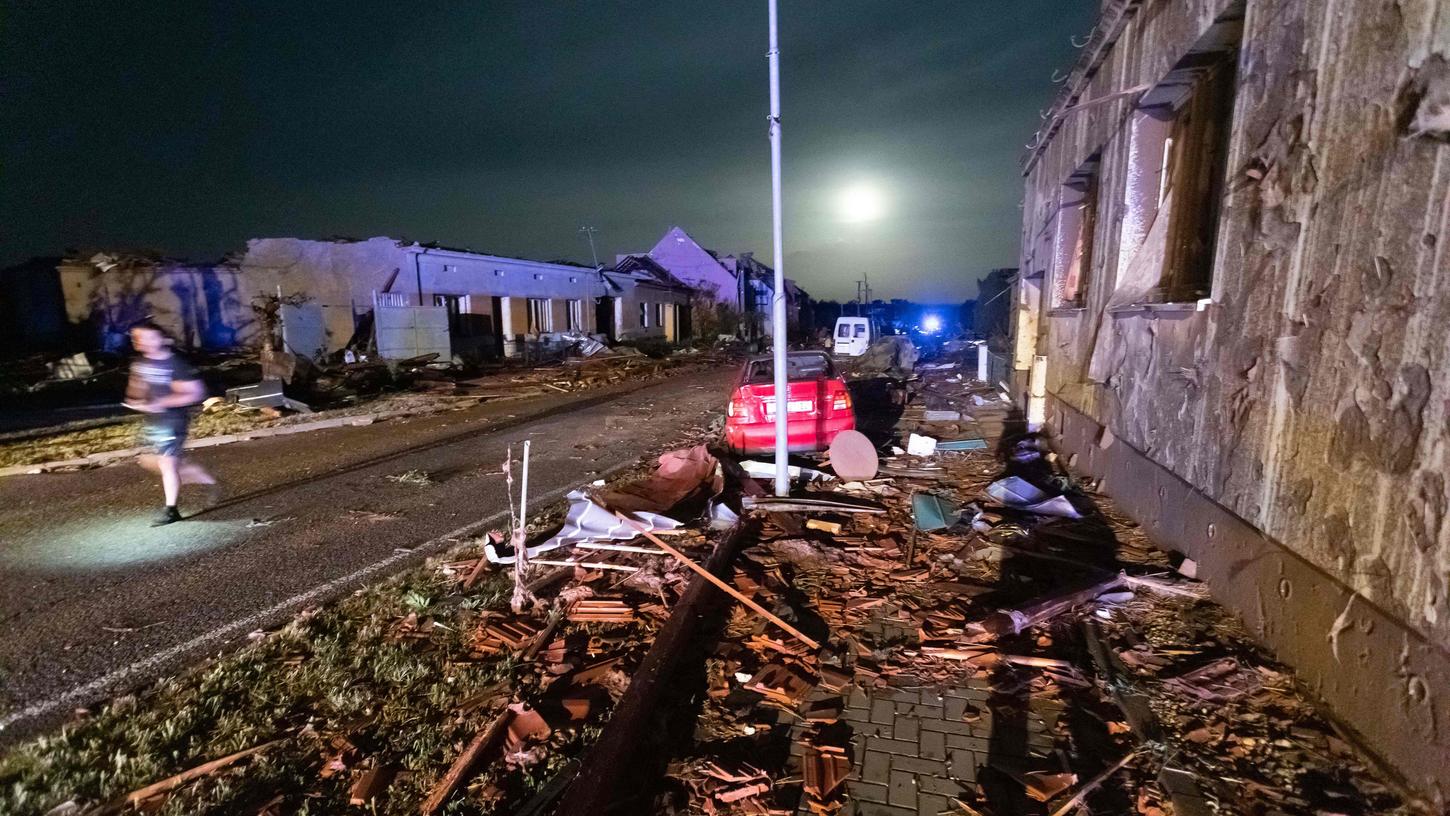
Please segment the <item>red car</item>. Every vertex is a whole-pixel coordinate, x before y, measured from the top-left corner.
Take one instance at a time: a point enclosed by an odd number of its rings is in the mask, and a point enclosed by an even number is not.
[[[845,383],[837,373],[828,354],[817,350],[788,353],[788,444],[790,452],[811,452],[825,450],[838,433],[856,427],[850,394]],[[761,356],[747,360],[729,403],[724,433],[725,445],[735,452],[749,454],[774,453],[776,403],[773,379],[773,357]]]

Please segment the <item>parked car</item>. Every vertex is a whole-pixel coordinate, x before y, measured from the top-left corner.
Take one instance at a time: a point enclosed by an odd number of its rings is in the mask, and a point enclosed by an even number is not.
[[[851,398],[845,382],[837,373],[830,356],[822,351],[789,352],[787,356],[788,393],[787,398],[788,426],[788,444],[790,452],[812,452],[826,449],[838,433],[856,428]],[[772,356],[758,356],[746,362],[730,399],[724,432],[725,446],[739,453],[750,454],[770,453],[774,451],[776,405]]]

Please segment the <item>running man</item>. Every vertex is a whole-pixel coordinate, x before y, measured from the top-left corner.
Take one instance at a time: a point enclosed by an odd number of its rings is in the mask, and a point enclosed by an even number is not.
[[[140,464],[146,469],[160,473],[165,500],[165,508],[151,526],[163,526],[183,519],[177,507],[182,483],[216,485],[216,479],[194,462],[183,462],[181,458],[190,420],[190,408],[206,398],[205,387],[195,367],[172,349],[170,339],[160,327],[148,321],[133,326],[130,333],[133,346],[141,356],[132,364],[126,392],[126,406],[146,414],[142,428],[142,444],[153,451],[140,457]]]

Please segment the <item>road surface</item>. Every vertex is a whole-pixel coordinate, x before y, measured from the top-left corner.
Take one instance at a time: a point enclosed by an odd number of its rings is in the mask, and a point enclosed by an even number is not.
[[[152,529],[160,488],[136,465],[0,479],[0,673],[0,744],[62,721],[76,707],[144,684],[233,645],[252,631],[278,625],[304,606],[315,605],[407,568],[503,521],[508,505],[499,471],[508,444],[532,439],[530,505],[541,506],[573,489],[663,448],[692,426],[703,426],[725,403],[732,370],[717,368],[646,385],[632,384],[551,399],[484,405],[436,416],[258,440],[196,451],[197,457],[228,485],[223,503],[179,524]],[[428,473],[433,484],[419,487],[387,478],[415,470]]]

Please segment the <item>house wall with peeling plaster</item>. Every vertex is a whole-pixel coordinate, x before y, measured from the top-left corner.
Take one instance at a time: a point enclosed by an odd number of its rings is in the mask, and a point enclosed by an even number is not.
[[[1095,70],[1078,69],[1067,81],[1081,88],[1044,124],[1043,143],[1029,155],[1020,264],[1028,280],[1018,295],[1018,346],[1048,356],[1048,392],[1256,529],[1401,627],[1366,649],[1399,650],[1450,666],[1450,347],[1450,1],[1430,0],[1148,0],[1104,3],[1104,19],[1128,6],[1127,22]],[[1125,244],[1131,172],[1130,134],[1138,93],[1064,112],[1060,109],[1161,81],[1215,23],[1241,15],[1243,29],[1209,303],[1109,310],[1120,273],[1142,247]],[[1443,798],[1450,787],[1450,689],[1427,682],[1400,658],[1400,668],[1359,690],[1382,696],[1385,723],[1354,722],[1387,752],[1430,752],[1442,769],[1412,780]],[[1056,310],[1032,291],[1051,292],[1053,225],[1066,181],[1099,152],[1099,199],[1082,306]],[[1295,632],[1319,651],[1317,672],[1335,672],[1395,656],[1337,654],[1335,632]],[[1213,558],[1209,531],[1185,530],[1185,547]],[[1397,728],[1406,746],[1385,746]]]
[[[526,334],[527,299],[549,299],[549,331],[555,334],[570,331],[569,301],[578,300],[576,331],[595,332],[595,299],[607,293],[598,272],[587,267],[432,248],[381,237],[364,240],[319,241],[295,238],[249,239],[246,250],[222,264],[193,264],[119,257],[119,263],[96,259],[63,261],[56,269],[69,323],[94,327],[103,348],[119,348],[125,344],[126,327],[149,314],[191,348],[228,349],[255,344],[259,339],[252,298],[278,293],[305,295],[325,326],[329,351],[342,348],[353,334],[359,316],[371,310],[374,291],[397,293],[413,304],[433,305],[435,295],[467,296],[465,313],[482,317],[484,325],[504,324],[506,339],[516,341]],[[494,297],[506,299],[499,315],[495,313]]]

